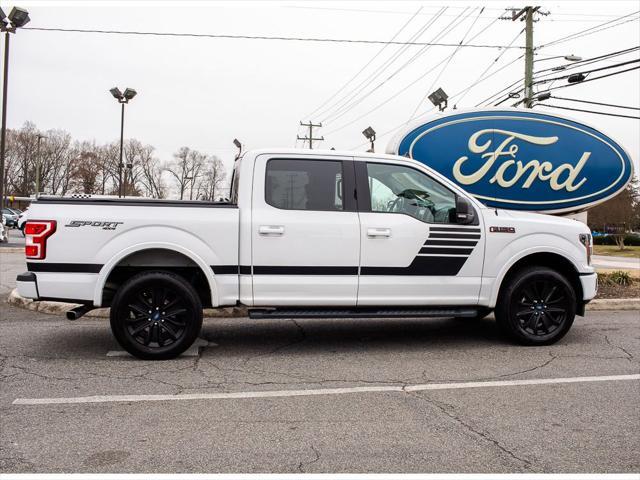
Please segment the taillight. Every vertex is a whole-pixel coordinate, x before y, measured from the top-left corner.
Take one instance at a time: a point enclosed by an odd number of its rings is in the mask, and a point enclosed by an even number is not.
[[[27,259],[44,259],[46,256],[46,241],[56,230],[56,221],[50,220],[28,220],[24,228],[25,238],[25,254]]]

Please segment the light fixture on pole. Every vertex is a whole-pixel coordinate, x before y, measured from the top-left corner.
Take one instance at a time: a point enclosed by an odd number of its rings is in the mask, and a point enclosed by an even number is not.
[[[16,33],[17,29],[22,27],[30,21],[29,15],[27,11],[18,7],[13,7],[8,16],[8,17],[0,7],[0,32],[5,32],[4,64],[3,79],[2,116],[0,138],[0,223],[2,220],[2,209],[5,203],[5,176],[6,178],[5,165],[6,127],[9,65],[10,37],[10,33]]]
[[[540,59],[536,59],[535,58],[534,63],[551,60],[558,59],[563,59],[571,62],[575,62],[582,61],[582,57],[573,54],[569,54],[567,55],[562,55],[554,56]]]
[[[443,111],[447,108],[447,104],[448,96],[441,87],[437,89],[437,90],[429,95],[428,98],[434,106],[438,107],[439,111]]]
[[[369,150],[367,151],[373,153],[374,151],[374,143],[376,139],[376,133],[372,128],[371,126],[368,126],[362,133],[369,141],[371,145]]]
[[[567,79],[568,83],[579,83],[585,80],[586,76],[584,74],[580,73],[575,73],[577,74],[570,75]]]
[[[235,157],[234,161],[238,160],[240,157],[242,153],[242,145],[240,141],[236,138],[234,138],[233,143],[238,149],[238,152]]]
[[[121,124],[120,147],[118,171],[118,196],[123,197],[123,185],[122,170],[124,166],[123,161],[123,152],[124,130],[124,108],[127,103],[135,97],[137,93],[135,89],[126,88],[123,94],[117,87],[115,87],[109,90],[113,97],[122,105],[121,114]],[[127,168],[132,169],[133,164],[127,164]]]

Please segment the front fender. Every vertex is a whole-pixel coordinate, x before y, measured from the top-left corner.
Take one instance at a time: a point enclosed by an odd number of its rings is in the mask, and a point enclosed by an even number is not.
[[[490,262],[493,268],[486,268],[489,262],[485,261],[485,270],[484,277],[493,279],[488,297],[488,307],[495,308],[500,288],[505,277],[511,268],[519,261],[528,256],[538,253],[549,253],[561,256],[571,263],[578,273],[585,270],[581,257],[584,252],[564,237],[552,234],[537,234],[525,235],[511,243],[500,251],[493,254]]]

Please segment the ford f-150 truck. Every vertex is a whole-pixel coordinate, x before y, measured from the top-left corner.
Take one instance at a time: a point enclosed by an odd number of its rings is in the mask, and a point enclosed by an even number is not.
[[[109,306],[112,332],[122,347],[135,356],[147,359],[165,359],[177,356],[195,342],[202,325],[203,307],[248,306],[250,318],[351,317],[483,317],[494,311],[498,326],[516,342],[528,345],[546,345],[561,339],[597,292],[597,276],[590,262],[592,243],[589,228],[578,221],[551,216],[488,208],[450,181],[419,162],[402,157],[364,153],[285,149],[248,151],[234,165],[230,202],[179,201],[102,197],[39,197],[31,206],[25,230],[28,272],[17,276],[18,291],[23,297],[81,303],[67,317],[75,318],[92,308]]]

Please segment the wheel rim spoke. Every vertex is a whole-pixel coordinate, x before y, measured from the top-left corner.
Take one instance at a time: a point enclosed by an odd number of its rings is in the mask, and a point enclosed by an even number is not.
[[[165,284],[146,286],[132,293],[123,303],[126,307],[121,314],[126,327],[125,332],[131,339],[149,349],[163,348],[179,341],[185,335],[189,320],[192,314],[190,308],[186,306],[180,292]]]
[[[178,334],[165,322],[163,325],[164,330],[171,336],[173,340],[176,340],[178,338]]]

